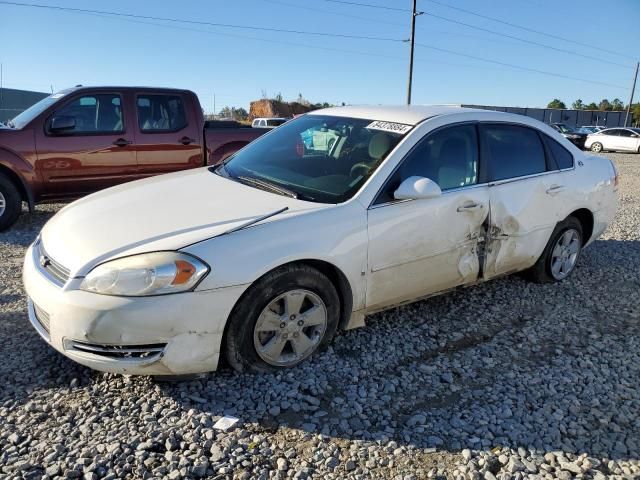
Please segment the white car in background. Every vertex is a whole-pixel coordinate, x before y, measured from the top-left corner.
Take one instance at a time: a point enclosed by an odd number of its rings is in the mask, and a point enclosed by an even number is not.
[[[103,371],[136,374],[173,375],[216,370],[221,354],[236,370],[267,371],[295,366],[330,342],[336,330],[362,327],[366,314],[523,270],[537,282],[559,282],[572,274],[583,248],[604,232],[616,210],[617,173],[607,158],[586,155],[546,124],[521,115],[451,107],[397,107],[346,107],[321,110],[299,117],[251,143],[221,165],[150,178],[98,192],[66,206],[48,222],[25,256],[24,275],[30,321],[38,332],[54,348],[79,363]],[[305,148],[304,140],[318,130],[336,132],[332,149],[319,152]]]
[[[609,128],[593,134],[588,135],[585,144],[585,148],[597,153],[604,151],[619,151],[640,153],[640,128],[624,128]]]
[[[286,118],[273,117],[269,118],[255,118],[252,123],[252,128],[256,128],[271,129],[275,128],[283,124],[289,120]]]

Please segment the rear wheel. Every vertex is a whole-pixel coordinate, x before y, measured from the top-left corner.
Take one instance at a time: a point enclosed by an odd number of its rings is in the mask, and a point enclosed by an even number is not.
[[[603,151],[603,147],[601,143],[597,142],[595,142],[591,145],[590,149],[592,152],[597,153],[601,152]]]
[[[305,265],[290,265],[278,269],[266,275],[251,286],[239,301],[230,316],[225,339],[226,358],[230,365],[238,371],[272,371],[296,366],[317,351],[321,350],[329,344],[337,328],[340,309],[340,301],[336,289],[328,278],[318,271]]]
[[[0,231],[6,230],[8,228],[16,221],[21,211],[22,201],[19,191],[11,180],[7,177],[1,174],[0,175]]]
[[[568,277],[574,270],[582,250],[583,240],[583,233],[581,223],[574,217],[569,217],[558,224],[554,230],[546,247],[541,256],[536,263],[529,271],[529,277],[534,281],[538,283],[548,283],[561,281]]]

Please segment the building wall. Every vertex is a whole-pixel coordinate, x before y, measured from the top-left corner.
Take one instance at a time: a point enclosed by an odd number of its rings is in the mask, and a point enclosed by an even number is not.
[[[564,123],[570,126],[578,127],[589,125],[594,125],[610,127],[615,127],[624,126],[625,117],[626,111],[608,111],[588,110],[527,108],[517,107],[504,107],[477,105],[461,105],[464,107],[507,112],[510,113],[525,115],[547,123]],[[631,117],[627,126],[631,126]]]
[[[14,117],[31,106],[49,95],[48,93],[2,88],[0,91],[0,122],[4,122]]]

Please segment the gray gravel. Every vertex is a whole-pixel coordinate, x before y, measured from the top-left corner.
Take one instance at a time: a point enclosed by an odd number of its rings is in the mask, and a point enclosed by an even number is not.
[[[369,478],[418,479],[422,478],[499,479],[640,478],[640,187],[640,155],[611,154],[621,173],[621,207],[615,223],[583,256],[573,276],[562,284],[539,286],[514,276],[369,317],[367,328],[340,334],[331,348],[295,369],[279,375],[234,374],[226,369],[198,380],[169,384],[142,378],[101,374],[76,365],[47,347],[27,323],[25,298],[21,284],[21,262],[26,248],[59,205],[39,207],[36,216],[23,216],[15,228],[0,235],[0,478],[186,478]],[[221,415],[234,415],[241,420],[227,433],[212,428]]]

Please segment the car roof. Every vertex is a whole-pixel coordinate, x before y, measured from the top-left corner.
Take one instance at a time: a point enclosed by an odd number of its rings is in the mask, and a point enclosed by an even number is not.
[[[415,125],[425,120],[436,116],[460,113],[478,112],[487,113],[487,110],[476,109],[449,105],[403,105],[401,106],[355,106],[333,107],[314,111],[309,113],[309,115],[321,115],[347,117],[386,121],[411,125]]]
[[[68,94],[74,92],[79,92],[87,90],[92,90],[99,91],[103,90],[110,91],[147,91],[152,90],[155,92],[173,92],[190,93],[190,91],[185,89],[161,87],[143,86],[115,86],[111,85],[103,86],[86,86],[81,85],[61,90],[56,93],[61,93]]]

